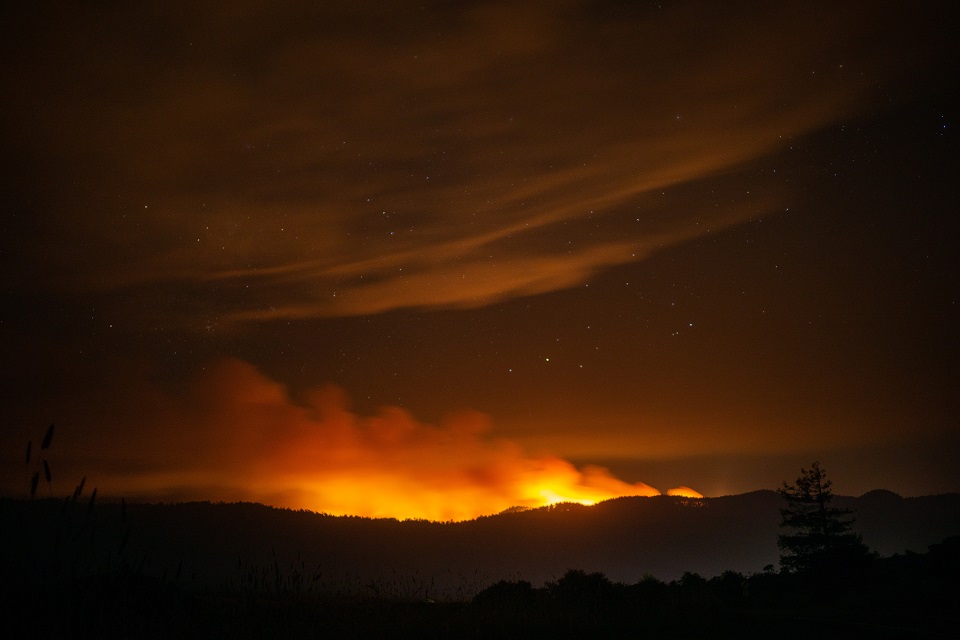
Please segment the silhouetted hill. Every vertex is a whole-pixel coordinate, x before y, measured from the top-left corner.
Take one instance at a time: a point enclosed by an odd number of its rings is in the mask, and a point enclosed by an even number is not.
[[[1,503],[4,566],[29,573],[56,549],[65,560],[88,563],[127,563],[147,575],[166,576],[191,584],[219,586],[247,575],[264,580],[296,575],[334,593],[383,593],[403,597],[467,597],[495,581],[525,579],[536,585],[560,577],[570,568],[603,573],[613,581],[635,583],[648,574],[670,582],[688,571],[711,577],[728,570],[749,574],[778,563],[777,538],[781,500],[774,491],[759,491],[742,495],[700,499],[624,497],[589,507],[571,504],[504,513],[458,524],[341,517],[241,503],[126,504],[124,521],[119,504],[100,504],[94,510],[53,500],[28,502],[6,500]],[[836,505],[857,509],[858,527],[869,547],[884,555],[910,550],[923,553],[928,546],[960,531],[960,493],[907,499],[889,492],[871,492],[858,498],[837,497]]]
[[[909,551],[922,552],[930,545],[958,532],[960,517],[960,496],[953,494],[905,498],[891,491],[870,491],[859,498],[838,496],[834,502],[835,506],[854,509],[856,513],[856,527],[869,547],[883,556]]]

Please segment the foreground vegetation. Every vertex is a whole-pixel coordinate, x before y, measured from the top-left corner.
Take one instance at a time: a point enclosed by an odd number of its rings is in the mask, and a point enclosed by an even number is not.
[[[707,580],[693,573],[667,584],[651,577],[631,585],[612,583],[601,574],[570,571],[558,580],[537,588],[524,581],[498,582],[466,602],[439,602],[297,594],[292,592],[194,591],[169,582],[121,572],[79,580],[27,586],[6,584],[4,588],[7,628],[31,637],[166,638],[323,638],[407,637],[412,638],[558,638],[567,637],[622,638],[650,635],[665,638],[705,637],[852,638],[949,637],[960,622],[956,610],[958,592],[954,582],[960,541],[953,539],[923,555],[902,556],[877,561],[860,574],[827,584],[806,576],[769,573],[746,576],[731,572]]]
[[[951,537],[922,554],[909,553],[880,558],[869,556],[854,565],[806,572],[776,572],[771,568],[748,576],[731,570],[708,579],[692,572],[668,583],[649,575],[632,585],[611,580],[601,573],[572,570],[538,587],[521,579],[496,581],[470,596],[434,601],[416,576],[403,577],[405,588],[388,590],[373,583],[358,592],[337,591],[321,581],[321,573],[300,562],[236,563],[232,576],[218,584],[194,582],[185,570],[151,572],[149,560],[130,551],[127,526],[109,528],[97,519],[98,507],[91,501],[69,499],[60,507],[60,525],[30,558],[7,556],[2,591],[6,637],[59,638],[521,638],[748,637],[807,638],[811,637],[880,638],[950,637],[960,623],[956,605],[960,600],[956,577],[960,568],[960,536]],[[58,502],[0,501],[5,552],[14,544],[15,530],[41,506],[55,506]]]

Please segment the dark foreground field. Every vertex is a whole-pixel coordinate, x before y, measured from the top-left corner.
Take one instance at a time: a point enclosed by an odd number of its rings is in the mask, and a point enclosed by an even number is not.
[[[520,571],[511,576],[447,571],[442,586],[437,574],[410,567],[344,577],[349,566],[372,568],[385,559],[409,555],[417,540],[421,549],[437,548],[443,561],[452,543],[456,549],[492,544],[506,554],[506,540],[481,540],[518,527],[579,531],[593,515],[610,527],[623,526],[602,510],[552,510],[493,518],[479,524],[477,539],[462,533],[476,529],[426,523],[332,519],[247,505],[172,505],[164,507],[55,501],[6,501],[0,501],[3,569],[2,602],[4,637],[55,638],[638,638],[763,638],[953,638],[960,627],[960,537],[951,536],[921,552],[903,552],[814,575],[779,574],[772,566],[753,571],[689,572],[670,578],[640,574],[630,580],[572,562],[547,580],[535,580]],[[321,561],[290,550],[308,538],[335,545]],[[529,548],[529,555],[559,563],[571,558],[555,540],[544,548]],[[688,525],[710,509],[709,505],[680,510]],[[723,532],[714,531],[719,543],[701,553],[723,557]],[[636,502],[640,509],[683,506],[678,502]],[[353,547],[329,532],[345,526]],[[277,523],[309,527],[297,537]],[[934,520],[944,527],[950,512],[935,510]],[[647,526],[671,528],[668,522],[649,521]],[[569,527],[568,518],[577,517],[581,527]],[[175,523],[159,532],[160,520]],[[622,511],[633,503],[619,503],[612,506]],[[698,540],[711,532],[690,532]],[[652,540],[640,532],[637,540]]]
[[[275,593],[237,590],[197,591],[176,584],[122,572],[89,579],[27,585],[4,583],[5,625],[12,637],[67,638],[588,638],[953,638],[960,622],[956,584],[958,541],[954,539],[929,554],[880,560],[858,575],[828,586],[793,576],[762,574],[747,577],[731,572],[707,580],[693,573],[668,584],[650,577],[632,585],[611,582],[602,575],[573,571],[538,589],[523,581],[496,583],[466,602],[411,601],[369,595],[349,597],[299,594],[281,589]]]

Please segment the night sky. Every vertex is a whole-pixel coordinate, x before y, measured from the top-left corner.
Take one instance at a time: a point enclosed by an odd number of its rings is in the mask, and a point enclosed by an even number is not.
[[[340,514],[456,519],[566,499],[586,501],[688,487],[710,497],[774,487],[818,459],[844,495],[883,487],[908,496],[960,490],[960,269],[958,265],[958,26],[948,3],[380,2],[4,3],[0,13],[0,145],[4,168],[0,225],[1,485],[7,495],[25,494],[24,446],[55,422],[52,495],[68,494],[82,475],[107,495],[147,500],[250,500]]]

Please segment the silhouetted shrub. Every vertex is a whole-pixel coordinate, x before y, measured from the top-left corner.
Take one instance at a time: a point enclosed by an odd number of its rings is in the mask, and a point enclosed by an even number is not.
[[[708,582],[709,591],[719,602],[726,606],[733,606],[745,604],[748,587],[747,579],[741,574],[737,572],[728,570],[724,572],[719,576],[711,578]]]
[[[500,581],[486,588],[475,595],[472,602],[476,605],[482,607],[492,607],[527,608],[543,601],[542,592],[533,588],[530,582],[522,580],[520,581]]]
[[[570,569],[556,582],[549,586],[550,595],[562,606],[583,609],[595,609],[602,606],[616,605],[622,590],[622,585],[615,585],[601,572],[588,573],[582,570]]]

